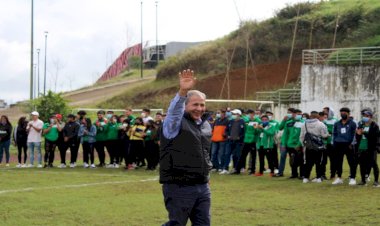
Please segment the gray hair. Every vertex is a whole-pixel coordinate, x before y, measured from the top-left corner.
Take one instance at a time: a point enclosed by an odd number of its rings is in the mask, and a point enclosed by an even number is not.
[[[193,96],[197,96],[203,98],[201,99],[206,99],[206,95],[198,90],[191,90],[187,92],[187,97],[185,103],[186,104],[188,103],[190,98]]]

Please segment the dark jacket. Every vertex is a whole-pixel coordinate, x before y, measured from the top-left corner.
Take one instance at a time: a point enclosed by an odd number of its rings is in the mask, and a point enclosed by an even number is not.
[[[12,125],[10,124],[6,124],[4,125],[0,123],[0,142],[4,142],[10,140],[12,131]]]
[[[63,129],[63,136],[69,138],[69,140],[76,141],[77,141],[78,137],[79,127],[80,127],[78,123],[76,122],[69,122],[67,123],[66,123]]]
[[[368,150],[371,151],[376,151],[377,141],[379,134],[379,127],[376,123],[372,121],[370,125],[370,127],[368,133],[363,133],[363,135],[360,135],[356,134],[356,140],[357,142],[355,146],[356,150],[360,149],[359,148],[360,142],[362,138],[362,136],[365,136],[367,138],[368,142]],[[364,126],[363,124],[359,124],[358,128],[363,128]]]
[[[334,124],[333,135],[333,142],[336,143],[352,143],[354,139],[357,127],[355,122],[351,119],[348,119],[345,125],[343,125],[342,120],[339,121]],[[345,133],[343,133],[341,132],[345,131]]]
[[[16,144],[26,144],[27,142],[28,133],[26,128],[27,126],[27,121],[20,125],[16,126],[16,128],[14,130],[13,136],[13,140],[14,140]]]
[[[245,128],[245,123],[243,119],[241,119],[238,121],[239,125],[239,142],[242,143],[244,142]],[[231,136],[231,133],[232,125],[235,120],[230,120],[227,126],[226,131],[226,135],[227,137]]]
[[[209,182],[209,172],[212,167],[209,156],[210,155],[211,133],[211,125],[206,121],[207,117],[202,117],[202,122],[199,126],[194,122],[186,112],[182,118],[180,131],[176,137],[172,139],[167,139],[161,133],[160,140],[160,183],[186,184],[190,185],[197,184],[203,184]]]

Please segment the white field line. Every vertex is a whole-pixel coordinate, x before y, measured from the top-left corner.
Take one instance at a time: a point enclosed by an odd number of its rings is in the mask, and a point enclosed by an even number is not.
[[[151,178],[142,180],[136,180],[116,181],[107,182],[87,183],[83,184],[63,185],[59,186],[39,187],[31,187],[20,189],[0,190],[0,194],[12,193],[27,192],[39,190],[48,190],[57,189],[74,188],[89,187],[101,185],[120,184],[131,183],[144,182],[157,181],[159,177],[153,177],[155,178]]]

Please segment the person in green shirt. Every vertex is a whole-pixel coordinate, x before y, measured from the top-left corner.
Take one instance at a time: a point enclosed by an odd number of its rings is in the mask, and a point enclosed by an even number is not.
[[[328,159],[330,159],[330,179],[333,179],[333,175],[336,170],[335,168],[334,159],[334,148],[332,140],[332,137],[334,125],[338,120],[335,116],[335,114],[334,110],[330,107],[324,107],[323,109],[323,113],[327,116],[325,120],[323,122],[327,127],[328,133],[332,136],[329,136],[326,140],[325,138],[326,145],[326,149],[323,153],[322,160],[322,179],[325,180],[327,179],[326,174],[326,166],[328,162]]]
[[[59,132],[63,129],[59,123],[58,122],[55,114],[49,118],[49,121],[44,124],[42,130],[43,128],[43,134],[45,138],[45,150],[44,161],[45,163],[44,168],[51,167],[53,167],[54,155],[55,149],[56,149]]]
[[[120,125],[122,124],[118,123],[118,119],[116,115],[112,115],[107,125],[106,140],[106,144],[107,150],[109,154],[110,159],[110,163],[105,167],[110,168],[119,168],[119,157],[121,148],[119,147],[118,146],[119,130],[121,129]]]
[[[294,109],[295,115],[293,120],[287,121],[285,125],[284,130],[282,137],[282,143],[286,148],[290,156],[290,162],[292,174],[290,179],[298,178],[298,177],[302,178],[303,170],[303,158],[302,145],[299,138],[301,132],[301,128],[305,121],[302,118],[302,111],[298,109]]]
[[[273,147],[270,151],[270,154],[272,162],[274,169],[274,173],[272,170],[272,173],[277,174],[279,173],[279,166],[278,153],[278,149],[280,141],[277,140],[277,136],[279,128],[279,124],[281,124],[276,120],[274,119],[273,112],[269,111],[266,111],[265,113],[268,117],[268,118],[270,125],[274,127],[275,129],[274,143]]]
[[[125,111],[125,115],[126,119],[130,120],[129,121],[129,125],[132,126],[135,124],[135,120],[136,118],[133,114],[133,110],[131,108],[127,108]]]
[[[95,140],[96,138],[95,148],[98,154],[99,159],[100,163],[96,166],[100,167],[104,167],[105,165],[105,150],[104,150],[107,138],[107,128],[108,120],[104,117],[105,113],[105,111],[103,110],[101,110],[97,112],[97,117],[99,118],[95,121],[94,126],[95,124],[97,133]]]
[[[275,124],[271,124],[267,115],[263,115],[262,117],[261,115],[261,123],[255,126],[255,133],[257,136],[257,147],[259,154],[259,161],[260,165],[259,169],[259,173],[255,174],[257,176],[262,176],[265,168],[264,167],[265,158],[266,156],[268,162],[269,168],[271,171],[270,176],[274,176],[274,167],[273,162],[271,158],[272,157],[271,152],[274,146],[274,137],[276,133],[277,129],[277,127]]]

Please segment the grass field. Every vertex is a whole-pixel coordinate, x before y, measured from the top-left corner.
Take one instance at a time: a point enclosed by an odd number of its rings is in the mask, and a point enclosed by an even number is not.
[[[15,168],[14,162],[10,167],[0,167],[0,225],[14,226],[19,225],[131,225],[136,226],[149,225],[160,225],[167,220],[167,214],[163,202],[161,187],[158,181],[158,172],[149,172],[142,169],[130,171],[100,168],[94,169],[83,169],[82,167],[62,169]],[[380,189],[371,186],[363,187],[356,186],[352,187],[348,186],[346,180],[344,185],[338,186],[331,185],[331,181],[325,181],[321,184],[302,184],[300,180],[290,180],[286,178],[271,178],[267,175],[260,177],[244,175],[224,175],[212,174],[211,180],[212,198],[212,224],[217,226],[226,225],[334,225],[380,225],[379,212]],[[348,176],[348,167],[345,163],[344,177]],[[287,165],[285,174],[289,175],[289,166]]]

